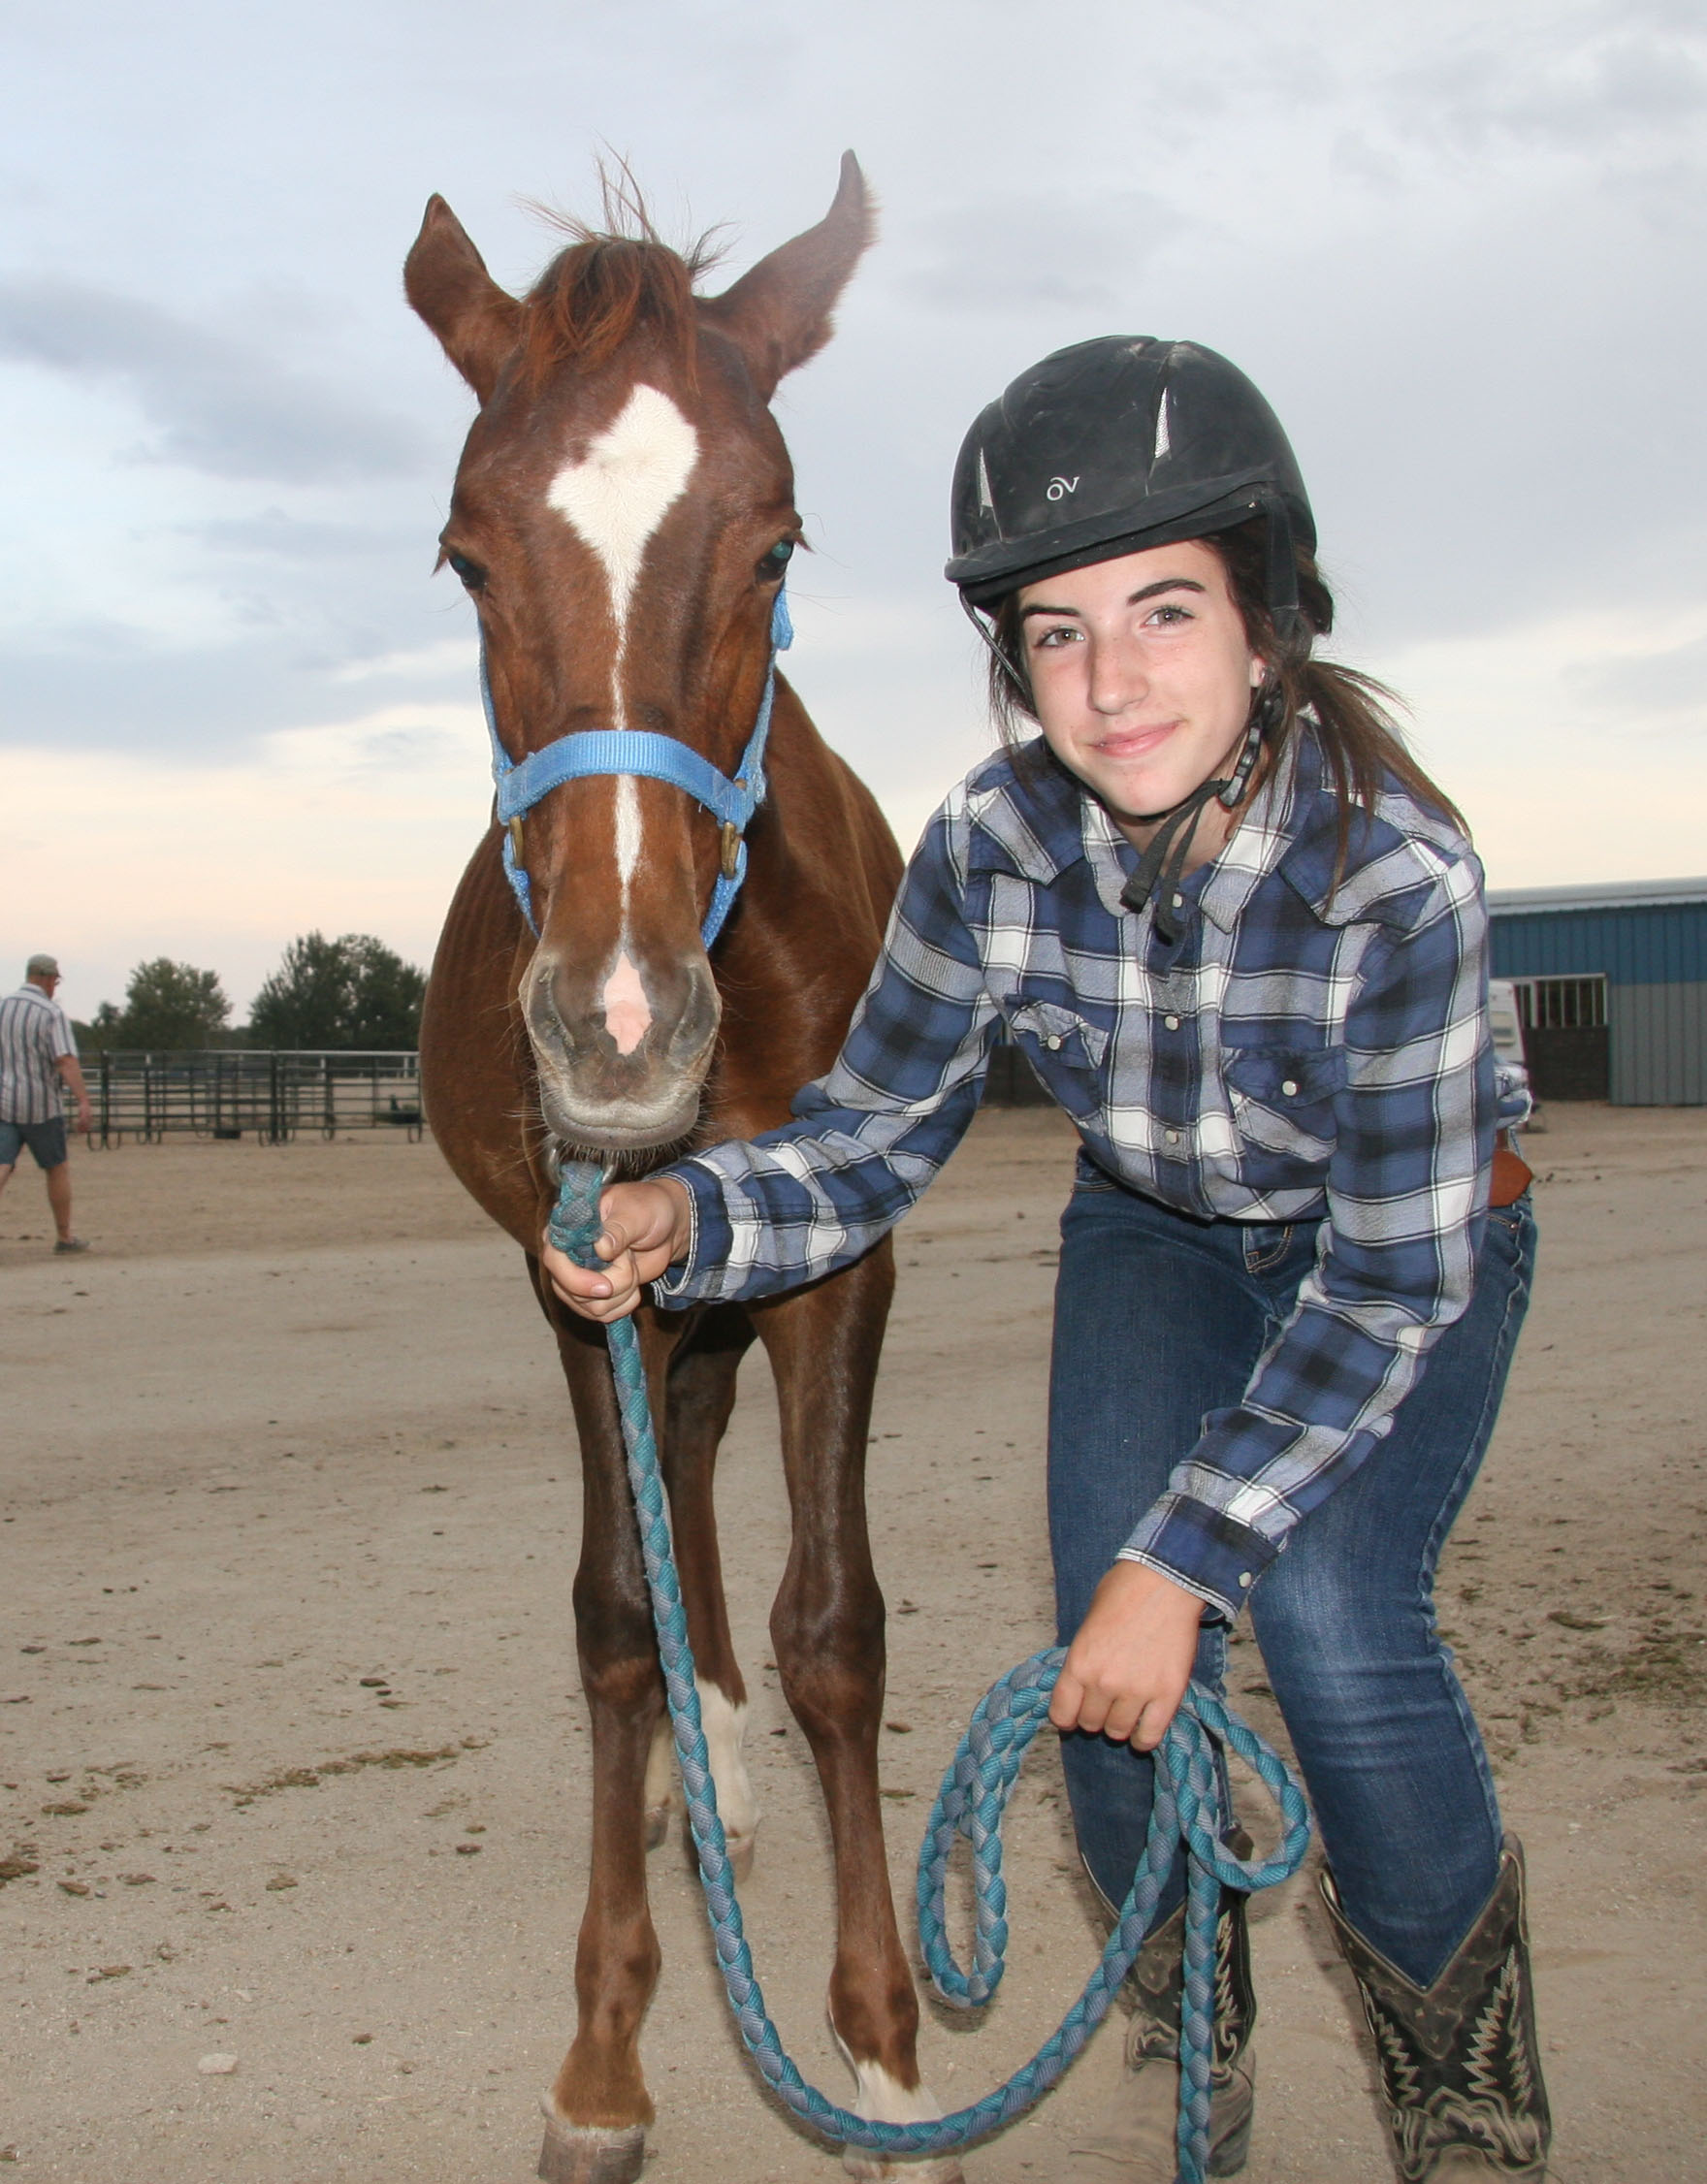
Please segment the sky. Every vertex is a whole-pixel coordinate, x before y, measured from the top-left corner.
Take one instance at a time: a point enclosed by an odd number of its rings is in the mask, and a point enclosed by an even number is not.
[[[1691,875],[1707,869],[1707,443],[1698,359],[1707,351],[1707,23],[1692,0],[1079,0],[1044,11],[1016,0],[294,0],[288,9],[90,0],[69,13],[0,0],[0,987],[37,947],[62,957],[67,1007],[83,1018],[156,954],[218,970],[239,1016],[290,940],[306,930],[371,932],[422,963],[489,808],[470,608],[433,559],[472,399],[402,300],[401,267],[431,191],[447,196],[500,281],[524,289],[557,245],[536,206],[596,213],[599,157],[626,157],[672,241],[721,224],[727,254],[711,289],[824,212],[851,146],[881,202],[881,235],[843,300],[835,341],[778,391],[813,554],[794,562],[792,679],[823,731],[874,786],[904,844],[990,741],[975,644],[941,575],[953,452],[976,412],[1038,356],[1099,333],[1192,337],[1233,356],[1270,396],[1299,453],[1341,614],[1331,650],[1402,691],[1420,756],[1467,812],[1493,887]]]

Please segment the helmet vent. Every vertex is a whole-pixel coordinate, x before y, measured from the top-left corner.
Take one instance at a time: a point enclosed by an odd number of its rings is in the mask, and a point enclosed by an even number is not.
[[[1169,407],[1169,390],[1164,387],[1157,412],[1154,443],[1152,457],[1152,466],[1160,462],[1169,454],[1171,445]]]
[[[978,458],[978,482],[981,510],[995,511],[984,454],[981,448]]]

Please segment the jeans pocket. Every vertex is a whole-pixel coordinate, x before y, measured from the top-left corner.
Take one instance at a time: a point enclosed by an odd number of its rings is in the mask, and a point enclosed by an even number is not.
[[[1246,1224],[1241,1235],[1245,1270],[1252,1275],[1269,1271],[1279,1264],[1290,1250],[1295,1231],[1295,1224]]]
[[[1118,1194],[1123,1187],[1081,1149],[1076,1156],[1075,1171],[1075,1193]]]

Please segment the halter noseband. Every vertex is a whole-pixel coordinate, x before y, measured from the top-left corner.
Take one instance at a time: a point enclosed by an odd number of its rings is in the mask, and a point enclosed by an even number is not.
[[[744,882],[747,866],[745,831],[766,792],[764,757],[774,700],[777,654],[791,645],[793,632],[785,591],[779,589],[771,617],[769,659],[756,724],[731,780],[685,743],[656,732],[625,729],[573,731],[516,762],[508,756],[499,738],[482,640],[480,670],[481,697],[492,745],[497,815],[505,829],[501,852],[505,875],[528,925],[537,935],[529,876],[519,857],[522,818],[552,789],[571,780],[601,775],[640,776],[663,781],[684,789],[720,822],[721,865],[701,932],[702,946],[711,948]]]

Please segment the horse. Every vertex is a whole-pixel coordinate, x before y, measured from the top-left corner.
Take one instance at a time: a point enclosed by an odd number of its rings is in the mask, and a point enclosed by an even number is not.
[[[647,1899],[645,1853],[663,1834],[670,1785],[669,1733],[603,1331],[564,1310],[542,1280],[537,1256],[561,1157],[595,1157],[639,1174],[691,1146],[785,1123],[793,1090],[830,1066],[878,952],[901,860],[874,798],[822,739],[774,663],[778,592],[800,530],[789,457],[768,404],[779,382],[830,337],[833,308],[873,233],[873,207],[852,153],[828,213],[715,296],[698,292],[706,256],[668,248],[630,194],[607,192],[606,233],[578,225],[524,299],[499,286],[446,202],[433,196],[404,268],[405,294],[479,403],[459,465],[440,550],[477,610],[500,803],[455,893],[431,972],[420,1039],[425,1111],[449,1166],[490,1217],[519,1244],[562,1362],[581,1452],[583,1540],[572,1603],[593,1750],[591,1868],[575,1960],[576,2032],[549,2095],[539,2174],[551,2184],[630,2184],[655,2112],[637,2052],[640,2026],[661,1964]],[[886,1241],[836,1276],[750,1306],[643,1311],[640,1326],[718,1797],[738,1871],[751,1857],[758,1812],[741,1751],[747,1694],[728,1630],[713,1506],[714,1468],[745,1351],[762,1343],[776,1383],[792,1541],[769,1622],[782,1686],[816,1761],[834,1840],[837,1937],[827,2007],[864,2114],[897,2122],[940,2114],[916,2063],[918,2006],[890,1898],[878,1788],[886,1613],[872,1564],[863,1490],[870,1405],[894,1275]],[[769,716],[763,801],[718,821],[665,766],[645,773],[622,755],[666,739],[727,778],[754,762]],[[625,735],[610,771],[574,772],[499,817],[532,755],[586,755],[592,731]],[[960,2178],[952,2161],[904,2165],[937,2184]],[[728,912],[714,942],[708,909]]]

